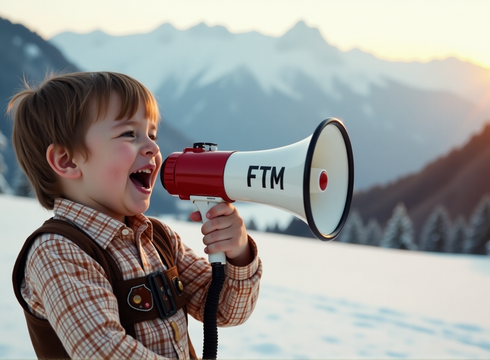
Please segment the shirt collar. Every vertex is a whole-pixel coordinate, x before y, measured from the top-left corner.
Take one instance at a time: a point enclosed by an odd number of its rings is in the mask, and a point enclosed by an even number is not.
[[[87,206],[62,198],[56,198],[53,210],[55,217],[61,218],[74,224],[84,231],[99,245],[105,250],[111,241],[117,236],[121,237],[121,232],[125,229],[130,229],[135,233],[144,225],[147,231],[152,232],[152,225],[148,218],[142,214],[138,214],[127,218],[128,226],[125,224],[105,214],[95,210]]]

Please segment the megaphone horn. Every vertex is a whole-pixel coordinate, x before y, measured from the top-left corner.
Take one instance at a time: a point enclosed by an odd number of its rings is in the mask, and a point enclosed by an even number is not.
[[[322,121],[310,137],[291,145],[269,150],[245,152],[231,151],[218,151],[215,143],[195,143],[193,148],[186,148],[182,153],[172,153],[162,165],[161,178],[162,184],[170,194],[186,200],[192,200],[200,211],[204,223],[206,211],[217,202],[226,201],[232,202],[236,200],[271,205],[288,211],[306,222],[315,236],[322,240],[332,240],[339,234],[347,218],[352,198],[354,176],[352,151],[348,133],[341,121],[332,118]],[[212,277],[204,309],[204,336],[203,359],[217,359],[217,315],[219,299],[225,276],[223,268],[227,258],[223,252],[208,255],[212,268]]]
[[[240,201],[270,205],[287,211],[306,222],[314,235],[321,240],[332,240],[339,234],[346,221],[352,200],[354,177],[353,153],[348,133],[342,122],[334,117],[321,122],[311,136],[294,144],[269,150],[255,151],[218,151],[215,143],[195,143],[193,148],[186,148],[183,152],[173,153],[167,158],[162,166],[161,177],[162,184],[170,194],[185,200],[200,199],[215,201]]]

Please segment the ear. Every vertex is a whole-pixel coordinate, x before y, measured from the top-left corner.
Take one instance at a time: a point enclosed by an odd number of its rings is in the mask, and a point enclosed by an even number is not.
[[[64,147],[58,145],[50,144],[46,151],[46,158],[51,168],[60,176],[67,179],[75,179],[81,177],[81,172],[79,167],[73,161]]]

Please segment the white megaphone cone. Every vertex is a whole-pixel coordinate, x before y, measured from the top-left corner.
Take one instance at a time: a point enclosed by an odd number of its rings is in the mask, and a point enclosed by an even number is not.
[[[232,151],[216,151],[216,144],[204,143],[196,143],[193,148],[187,148],[181,153],[173,153],[163,163],[161,175],[162,183],[169,193],[187,200],[201,200],[210,202],[229,201],[242,201],[270,205],[287,211],[306,222],[315,236],[322,240],[332,240],[339,234],[347,218],[352,198],[354,179],[354,169],[352,148],[346,128],[339,120],[331,118],[321,122],[312,135],[302,141],[286,146],[269,150],[244,152]]]
[[[351,202],[353,186],[353,163],[350,142],[344,126],[340,121],[332,119],[321,123],[310,137],[291,145],[270,150],[251,152],[236,152],[231,155],[226,166],[224,176],[224,185],[226,193],[231,199],[269,205],[286,210],[306,222],[315,236],[322,240],[331,240],[338,235],[347,217]]]

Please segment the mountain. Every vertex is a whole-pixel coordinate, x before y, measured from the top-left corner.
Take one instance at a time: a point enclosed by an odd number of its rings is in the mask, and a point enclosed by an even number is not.
[[[20,85],[23,72],[31,80],[41,80],[48,71],[76,70],[111,70],[125,72],[144,82],[157,95],[164,120],[160,132],[159,143],[164,157],[197,141],[216,141],[221,149],[256,150],[286,145],[309,136],[323,117],[336,116],[343,120],[350,133],[355,155],[356,189],[353,206],[359,210],[366,221],[372,216],[385,224],[397,202],[404,201],[418,229],[426,216],[440,200],[454,218],[459,212],[467,217],[485,191],[484,184],[485,174],[476,171],[484,168],[486,150],[466,154],[457,161],[451,158],[471,144],[462,147],[473,136],[472,142],[487,133],[488,128],[478,135],[489,112],[483,101],[488,70],[455,59],[437,60],[426,64],[389,62],[356,50],[342,52],[327,43],[316,29],[310,28],[301,22],[281,37],[273,38],[258,33],[232,34],[222,27],[209,27],[204,24],[182,31],[166,23],[149,34],[114,37],[98,31],[87,34],[62,33],[47,42],[24,27],[2,19],[0,37],[2,52],[0,56],[0,95],[5,107],[9,98]],[[175,210],[177,205],[162,187],[157,185],[149,213],[158,214]],[[7,175],[11,183],[16,167],[12,149],[8,147],[3,153],[10,169]],[[6,119],[0,125],[0,129],[9,139],[12,123]],[[448,157],[448,169],[443,171],[435,165]],[[475,185],[475,180],[481,180],[483,184]]]
[[[7,146],[0,154],[0,161],[2,154],[8,168],[5,177],[11,188],[14,186],[19,170],[10,139],[12,131],[12,120],[4,114],[10,98],[22,86],[24,77],[31,83],[36,84],[45,78],[46,74],[53,72],[57,73],[62,72],[79,71],[78,67],[69,62],[56,47],[22,25],[14,24],[7,20],[0,18],[0,65],[0,100],[3,111],[2,118],[0,122],[0,134],[3,133],[4,137],[0,136],[0,146],[5,136]],[[180,151],[192,143],[183,134],[171,127],[168,122],[163,122],[160,130],[167,135],[158,141],[163,157],[178,149]],[[149,211],[156,214],[173,211],[175,202],[162,187],[158,186],[155,190],[155,196]]]
[[[453,221],[459,216],[468,220],[483,196],[490,193],[490,123],[485,128],[462,147],[455,149],[448,154],[432,162],[420,171],[385,186],[374,187],[368,191],[359,192],[354,195],[351,209],[357,209],[365,222],[372,218],[376,219],[384,226],[392,214],[394,207],[400,202],[404,203],[418,233],[431,213],[438,204],[445,207]]]
[[[12,129],[12,121],[5,115],[7,106],[10,98],[16,91],[22,87],[24,77],[29,81],[41,81],[49,72],[72,71],[77,69],[72,63],[68,62],[57,48],[43,39],[38,35],[19,24],[13,24],[8,20],[0,18],[0,57],[0,107],[2,110],[0,114],[0,131],[6,138],[10,140]],[[5,175],[6,181],[12,184],[17,172],[17,164],[13,150],[10,141],[8,141],[8,145],[3,152],[8,171]]]
[[[423,168],[430,161],[465,143],[472,135],[481,130],[484,122],[490,118],[490,104],[484,101],[490,81],[489,70],[453,58],[426,63],[385,61],[355,49],[345,53],[327,43],[318,30],[300,22],[281,37],[269,37],[256,32],[233,34],[223,27],[200,24],[186,30],[179,30],[166,23],[149,33],[120,36],[110,36],[98,30],[87,34],[61,33],[49,40],[82,70],[110,70],[123,72],[138,78],[155,93],[159,100],[165,120],[192,141],[217,142],[221,150],[260,150],[291,144],[310,135],[322,119],[329,117],[339,117],[346,125],[352,139],[356,171],[355,190],[365,190],[376,185],[382,185]]]

